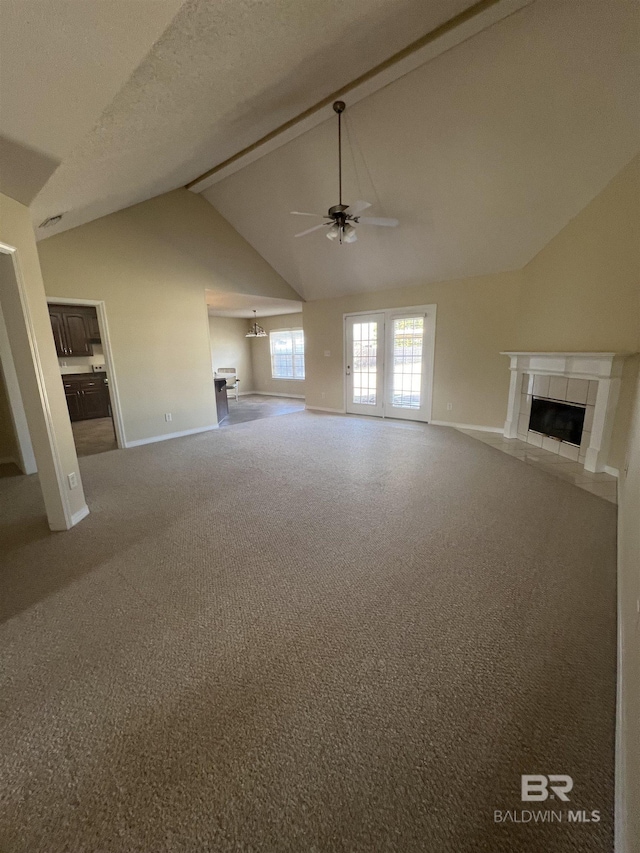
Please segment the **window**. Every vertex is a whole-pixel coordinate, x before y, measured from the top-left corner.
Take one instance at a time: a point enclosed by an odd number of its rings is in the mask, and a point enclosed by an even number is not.
[[[304,338],[302,329],[270,331],[270,343],[272,378],[277,379],[290,379],[303,380],[305,376],[304,353]]]

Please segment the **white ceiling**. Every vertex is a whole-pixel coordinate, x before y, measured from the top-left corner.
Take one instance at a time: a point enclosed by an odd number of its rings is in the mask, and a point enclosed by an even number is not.
[[[297,239],[292,236],[315,221],[288,215],[293,209],[323,212],[337,201],[335,117],[206,190],[204,195],[305,299],[483,274],[522,267],[577,214],[638,151],[640,135],[638,8],[633,0],[539,0],[346,110],[353,154],[347,145],[344,165],[347,202],[363,198],[375,204],[367,214],[398,217],[402,225],[395,230],[360,226],[358,243],[340,246],[326,240],[321,232]]]
[[[281,125],[472,4],[473,0],[246,0],[135,0],[1,0],[14,47],[0,78],[0,94],[21,92],[22,104],[37,103],[35,120],[15,119],[10,135],[24,148],[53,153],[59,165],[31,204],[35,224],[63,210],[64,220],[37,236],[48,236],[183,185]],[[90,118],[89,125],[69,149],[65,126],[69,114],[74,133]],[[5,107],[10,117],[21,111],[18,94]],[[118,79],[128,62],[127,80]],[[136,62],[130,61],[138,46]]]
[[[235,293],[227,293],[217,292],[205,290],[208,313],[213,316],[236,318],[253,318],[255,309],[257,317],[275,316],[285,314],[298,313],[302,311],[302,302],[298,301]]]

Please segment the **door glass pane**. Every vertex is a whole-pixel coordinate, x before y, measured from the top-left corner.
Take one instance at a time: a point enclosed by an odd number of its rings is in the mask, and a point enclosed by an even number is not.
[[[376,379],[377,373],[377,322],[353,323],[353,404],[376,405],[377,399]]]
[[[409,318],[395,319],[393,323],[393,378],[392,401],[393,407],[408,409],[420,409],[421,403],[423,339],[424,335],[424,317],[411,317]]]

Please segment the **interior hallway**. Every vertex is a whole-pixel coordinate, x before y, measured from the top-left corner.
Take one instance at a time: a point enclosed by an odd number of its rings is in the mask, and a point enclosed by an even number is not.
[[[252,850],[268,851],[500,853],[596,853],[612,849],[616,634],[615,505],[450,428],[306,413],[85,458],[79,463],[93,512],[67,534],[48,533],[36,476],[0,480],[0,642],[2,649],[0,847],[15,853],[50,853],[55,850],[163,853]],[[495,824],[493,809],[520,809],[520,773],[567,772],[575,781],[573,807],[601,810],[602,822],[570,826]]]

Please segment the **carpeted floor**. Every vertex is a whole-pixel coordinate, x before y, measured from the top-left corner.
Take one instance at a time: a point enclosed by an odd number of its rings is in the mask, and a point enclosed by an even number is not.
[[[48,534],[35,477],[0,480],[1,537],[0,848],[4,853],[191,853],[239,851],[314,853],[471,853],[528,853],[612,850],[615,671],[615,506],[449,428],[371,421],[306,412],[152,445],[86,457],[80,465],[92,514],[69,533]],[[494,823],[494,811],[567,807],[602,812],[601,823],[519,825]],[[570,774],[575,782],[570,804],[520,802],[522,774]]]

